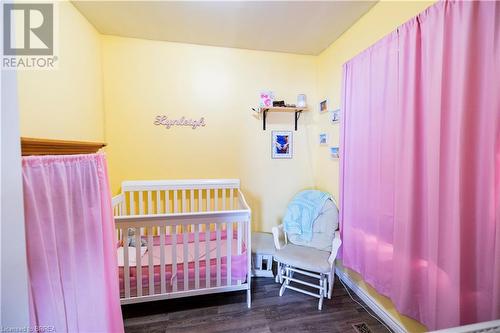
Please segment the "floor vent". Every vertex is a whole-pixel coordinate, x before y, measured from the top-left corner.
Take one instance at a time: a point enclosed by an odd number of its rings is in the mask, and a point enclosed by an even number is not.
[[[366,323],[362,322],[363,323],[352,324],[353,327],[357,333],[372,333],[371,329],[370,329]]]

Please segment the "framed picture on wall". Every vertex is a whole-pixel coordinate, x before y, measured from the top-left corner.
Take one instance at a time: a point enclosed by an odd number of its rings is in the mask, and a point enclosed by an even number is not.
[[[324,113],[328,111],[329,104],[328,99],[323,99],[325,100],[320,101],[319,106],[319,111],[320,113]]]
[[[337,146],[333,147],[330,147],[330,157],[333,159],[338,159],[339,157],[339,147]]]
[[[328,134],[326,133],[320,133],[319,136],[319,144],[322,145],[327,145],[328,143]]]
[[[338,109],[336,110],[330,111],[330,121],[332,124],[339,123],[340,121],[340,109]]]
[[[291,159],[293,156],[293,131],[272,131],[272,159]]]

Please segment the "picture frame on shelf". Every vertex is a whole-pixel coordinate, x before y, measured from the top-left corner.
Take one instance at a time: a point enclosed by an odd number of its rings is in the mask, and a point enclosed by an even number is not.
[[[319,103],[319,113],[326,113],[328,110],[329,106],[329,102],[327,98],[322,100]]]
[[[338,159],[339,157],[339,147],[337,146],[333,146],[329,148],[330,152],[330,157],[333,159]]]
[[[261,91],[260,94],[260,107],[271,107],[273,106],[273,102],[275,98],[274,93],[271,91]]]
[[[329,137],[328,138],[328,133],[321,132],[323,133],[319,133],[319,145],[324,146],[328,145]]]
[[[272,131],[272,135],[271,152],[272,159],[289,159],[293,158],[293,131]]]
[[[340,109],[335,109],[337,110],[330,111],[330,123],[335,124],[340,122],[340,115],[341,117]]]

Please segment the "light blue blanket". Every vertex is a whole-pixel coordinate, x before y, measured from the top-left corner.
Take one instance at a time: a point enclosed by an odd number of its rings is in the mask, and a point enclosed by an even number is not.
[[[307,190],[298,193],[289,204],[283,220],[285,231],[288,233],[300,235],[300,237],[303,241],[310,242],[313,234],[313,224],[320,213],[323,206],[327,200],[332,196],[328,193],[316,190]]]

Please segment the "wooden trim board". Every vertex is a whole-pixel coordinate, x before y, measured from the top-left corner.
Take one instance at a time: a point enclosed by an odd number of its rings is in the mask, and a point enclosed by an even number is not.
[[[100,149],[106,146],[106,143],[96,142],[73,141],[65,140],[43,139],[21,137],[21,150],[22,156],[35,155],[63,155],[86,154],[95,153]]]

